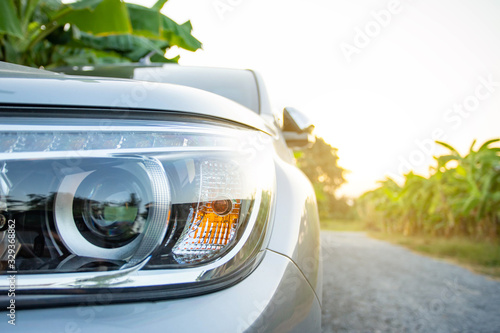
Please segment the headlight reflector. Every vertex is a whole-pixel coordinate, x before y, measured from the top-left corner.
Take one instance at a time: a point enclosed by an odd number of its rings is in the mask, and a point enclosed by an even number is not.
[[[151,159],[127,158],[105,158],[103,159],[90,159],[85,163],[90,167],[99,166],[97,170],[80,172],[82,165],[72,173],[68,170],[60,183],[54,199],[54,223],[61,240],[71,253],[78,256],[102,259],[131,261],[135,263],[145,259],[163,240],[167,228],[170,200],[166,175],[160,163]],[[57,248],[58,252],[63,253],[65,249]],[[47,230],[51,230],[51,224],[47,223]]]

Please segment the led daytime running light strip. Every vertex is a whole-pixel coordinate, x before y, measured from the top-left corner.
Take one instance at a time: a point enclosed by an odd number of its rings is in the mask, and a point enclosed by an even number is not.
[[[213,147],[222,146],[230,146],[234,145],[234,140],[229,137],[215,137],[211,134],[160,132],[95,132],[19,132],[15,133],[7,132],[0,132],[0,153],[33,152],[77,151],[108,149],[114,150],[159,148],[168,147],[196,147],[209,146]]]

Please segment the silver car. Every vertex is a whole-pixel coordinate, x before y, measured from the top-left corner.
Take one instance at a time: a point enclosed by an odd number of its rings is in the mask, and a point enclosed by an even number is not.
[[[148,81],[69,76],[0,62],[0,271],[1,332],[17,329],[23,332],[159,332],[319,332],[321,328],[321,269],[318,216],[314,192],[308,179],[296,168],[290,148],[307,145],[312,127],[296,109],[287,108],[280,117],[272,113],[262,81],[255,72],[239,70],[143,66],[129,69],[149,77],[129,76]],[[91,75],[100,75],[95,68],[83,68]],[[175,83],[153,83],[149,81],[162,81]]]

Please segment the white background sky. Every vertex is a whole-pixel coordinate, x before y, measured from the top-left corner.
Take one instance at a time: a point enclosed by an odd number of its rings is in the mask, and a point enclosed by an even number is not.
[[[431,155],[445,152],[430,144],[433,132],[442,132],[442,139],[465,153],[474,138],[481,142],[500,135],[500,2],[493,0],[466,1],[462,0],[393,0],[387,1],[357,0],[170,0],[162,11],[180,24],[189,19],[194,27],[193,33],[203,44],[203,49],[194,53],[181,51],[181,64],[255,69],[264,76],[274,107],[294,106],[310,116],[316,124],[316,133],[339,150],[340,165],[351,171],[342,190],[344,195],[355,196],[375,187],[378,180],[404,172],[410,167],[424,175],[433,161]],[[371,29],[371,36],[348,61],[340,46],[354,43],[358,31]],[[375,21],[373,14],[388,10],[399,4],[382,26]],[[466,101],[470,103],[472,111],[462,114],[446,112],[457,104],[462,105]],[[487,89],[480,81],[479,77],[497,82]],[[474,102],[477,88],[481,97],[477,106]],[[154,1],[133,1],[143,5],[151,5]]]

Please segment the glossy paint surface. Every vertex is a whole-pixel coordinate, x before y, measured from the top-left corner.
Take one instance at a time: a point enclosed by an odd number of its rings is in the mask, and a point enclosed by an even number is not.
[[[292,165],[280,161],[276,161],[277,193],[275,209],[276,209],[271,239],[268,248],[284,255],[294,261],[305,276],[315,291],[321,302],[322,273],[320,264],[320,228],[315,196],[311,184],[302,172]]]
[[[31,68],[26,72],[20,71],[5,71],[3,67],[12,67],[0,61],[0,103],[7,104],[98,107],[152,110],[160,110],[171,113],[184,113],[219,118],[242,124],[267,132],[272,130],[262,118],[250,110],[235,102],[212,93],[197,89],[188,87],[164,83],[90,77],[67,76],[46,71],[41,71],[34,76]]]
[[[135,332],[139,331],[198,332],[321,332],[321,292],[322,276],[320,255],[319,222],[313,188],[306,177],[293,164],[290,153],[280,135],[272,135],[268,143],[274,146],[275,154],[276,190],[272,228],[264,258],[257,268],[247,277],[233,286],[206,295],[163,301],[108,304],[105,294],[101,299],[90,299],[78,306],[46,309],[20,310],[16,328],[24,332],[39,332],[42,327],[45,332]],[[277,125],[270,122],[271,112],[266,105],[261,117],[242,106],[213,94],[195,89],[172,85],[109,79],[65,77],[54,74],[36,74],[37,78],[31,73],[11,73],[4,71],[0,76],[0,104],[19,105],[50,105],[134,108],[146,109],[190,115],[202,115],[232,121],[264,131],[278,133]],[[6,320],[1,320],[0,327],[2,332],[9,328]],[[5,318],[5,311],[0,311],[0,315]]]
[[[77,307],[29,310],[19,311],[15,329],[24,332],[38,332],[42,329],[47,332],[209,332],[319,332],[321,311],[318,301],[309,285],[294,263],[284,256],[267,250],[264,259],[257,269],[246,279],[232,287],[213,293],[201,296],[168,301],[105,305],[106,296],[101,299],[91,299]],[[0,327],[2,332],[11,327],[5,320],[1,320]]]

